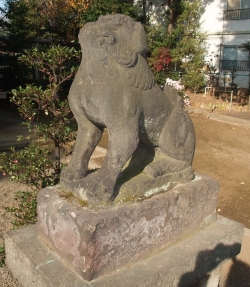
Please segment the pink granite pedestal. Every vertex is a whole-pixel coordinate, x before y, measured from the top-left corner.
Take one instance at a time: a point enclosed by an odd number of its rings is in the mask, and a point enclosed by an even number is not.
[[[196,174],[195,179],[188,183],[178,185],[171,190],[140,202],[134,203],[115,204],[108,207],[95,210],[72,203],[69,199],[60,195],[60,186],[46,188],[40,191],[38,197],[38,235],[41,241],[58,254],[64,263],[73,271],[88,281],[98,278],[104,274],[108,274],[156,254],[162,250],[191,234],[196,232],[216,221],[216,207],[218,198],[219,186],[216,181],[205,175]]]

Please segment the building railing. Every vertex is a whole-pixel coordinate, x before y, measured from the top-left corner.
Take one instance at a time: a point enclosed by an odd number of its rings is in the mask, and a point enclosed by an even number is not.
[[[248,9],[240,9],[228,10],[224,11],[224,19],[227,20],[237,20],[250,19],[250,8],[246,8]]]
[[[250,69],[250,61],[242,61],[224,60],[220,60],[220,70],[239,71],[249,71]]]

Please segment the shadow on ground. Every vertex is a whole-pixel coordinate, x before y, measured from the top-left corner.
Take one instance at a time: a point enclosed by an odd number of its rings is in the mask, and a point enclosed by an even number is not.
[[[178,283],[178,287],[191,287],[206,286],[205,282],[208,280],[210,272],[220,265],[220,263],[230,258],[235,254],[239,253],[241,248],[240,244],[229,245],[219,244],[212,250],[205,250],[199,253],[196,260],[196,264],[194,270],[183,275]],[[218,286],[222,287],[250,287],[250,266],[239,260],[234,257],[232,265],[228,273],[227,279]],[[201,274],[207,274],[207,277],[202,279],[200,278]],[[211,286],[217,287],[217,283],[216,285],[208,285]],[[199,283],[193,283],[199,281]],[[216,280],[213,281],[216,282]]]
[[[237,260],[237,258],[234,258],[232,259],[233,263],[229,271],[228,278],[227,276],[225,287],[236,287],[238,286],[243,287],[249,287],[250,285],[250,266],[242,261],[243,260]],[[220,286],[220,287],[224,287],[224,286]]]

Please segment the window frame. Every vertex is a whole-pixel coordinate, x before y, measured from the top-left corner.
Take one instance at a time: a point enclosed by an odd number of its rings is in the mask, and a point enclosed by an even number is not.
[[[230,7],[229,1],[236,2],[234,1],[238,1],[236,0],[227,0],[227,10],[235,10],[248,9],[250,8],[250,2],[249,0],[248,1],[248,3],[246,0],[238,0],[239,3],[239,7]],[[246,5],[249,7],[242,7],[244,2],[242,1],[246,1],[245,3],[248,4],[249,4],[249,5]]]
[[[244,52],[241,52],[241,46],[239,45],[221,45],[220,62],[220,70],[237,71],[250,71],[250,60],[248,56],[242,57],[243,54],[244,56]],[[236,51],[235,52],[236,58],[232,57],[232,59],[230,56],[225,58],[225,52],[224,54],[225,48],[231,49],[235,48]]]

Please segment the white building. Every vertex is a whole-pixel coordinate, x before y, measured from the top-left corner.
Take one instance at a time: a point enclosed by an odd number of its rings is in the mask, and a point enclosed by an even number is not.
[[[203,0],[206,6],[204,15],[201,18],[203,30],[207,32],[209,49],[207,60],[213,58],[213,64],[218,67],[219,85],[222,87],[228,87],[232,80],[239,88],[248,88],[249,84],[250,76],[249,72],[250,68],[250,57],[240,49],[242,43],[250,39],[250,0]],[[150,16],[150,23],[162,23],[163,16],[168,7],[168,0],[154,0],[150,1],[146,0],[134,0],[134,4],[137,5],[143,9],[143,3],[145,16]]]
[[[242,44],[243,43],[250,39],[250,0],[205,0],[207,4],[204,15],[201,20],[203,21],[203,28],[207,33],[208,37],[209,51],[209,55],[217,55],[219,56],[214,58],[214,63],[218,65],[219,79],[219,85],[222,87],[229,84],[232,79],[232,72],[234,77],[233,81],[238,87],[245,88],[249,88],[249,81],[250,59],[248,55],[240,49]]]

